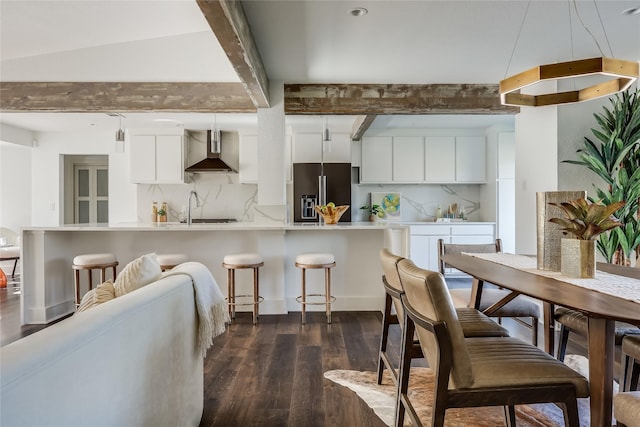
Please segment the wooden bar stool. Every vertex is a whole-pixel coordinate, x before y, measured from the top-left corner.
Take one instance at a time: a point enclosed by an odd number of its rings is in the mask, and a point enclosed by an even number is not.
[[[300,303],[302,308],[302,324],[306,324],[306,305],[325,305],[326,310],[327,322],[329,325],[331,322],[331,303],[335,301],[335,297],[331,296],[331,268],[336,265],[334,255],[330,253],[303,253],[296,256],[295,266],[302,269],[302,295],[295,298]],[[325,269],[325,294],[306,294],[306,269]],[[307,301],[307,297],[324,297],[324,302],[317,302]]]
[[[88,270],[88,290],[93,289],[92,274],[92,270],[100,269],[101,273],[100,277],[101,283],[105,281],[105,273],[108,268],[112,268],[112,277],[115,282],[116,276],[116,267],[118,263],[116,256],[110,253],[101,253],[97,254],[84,254],[74,257],[72,267],[75,272],[75,303],[77,308],[81,302],[80,289],[80,270]]]
[[[232,321],[235,317],[235,310],[236,306],[253,305],[253,325],[257,324],[257,320],[259,315],[259,304],[265,300],[259,294],[259,268],[264,265],[262,258],[259,254],[253,253],[239,253],[226,255],[223,260],[223,267],[227,269],[228,283],[228,299],[227,297],[230,318]],[[235,295],[235,269],[248,269],[253,269],[253,295]],[[236,298],[251,298],[251,302],[238,302]]]
[[[160,265],[163,272],[171,269],[178,265],[189,261],[187,254],[157,254],[158,260]]]

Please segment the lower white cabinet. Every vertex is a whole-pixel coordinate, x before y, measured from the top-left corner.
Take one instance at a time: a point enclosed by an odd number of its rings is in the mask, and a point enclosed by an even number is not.
[[[184,183],[184,148],[183,137],[180,135],[132,135],[130,139],[129,149],[130,157],[130,180],[134,183]]]
[[[410,225],[410,259],[419,267],[432,271],[438,271],[438,240],[443,239],[445,243],[468,244],[478,244],[491,243],[495,241],[495,223],[434,223],[430,224]],[[445,275],[452,276],[458,275],[463,276],[463,274],[450,268],[445,271]]]

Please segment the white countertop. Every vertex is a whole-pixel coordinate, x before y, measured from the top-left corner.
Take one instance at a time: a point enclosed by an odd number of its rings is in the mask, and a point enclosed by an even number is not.
[[[310,223],[278,224],[280,223],[266,224],[247,222],[221,223],[201,223],[188,225],[184,223],[130,223],[108,224],[71,224],[59,226],[31,227],[25,227],[23,231],[276,231],[281,230],[285,231],[338,230],[366,230],[392,228],[405,228],[408,224],[400,222],[363,222],[341,223],[333,225]]]

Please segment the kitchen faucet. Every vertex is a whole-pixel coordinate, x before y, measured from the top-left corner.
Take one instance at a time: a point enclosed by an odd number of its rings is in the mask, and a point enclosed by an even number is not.
[[[196,202],[196,207],[199,207],[200,205],[199,199],[197,194],[195,190],[191,190],[188,200],[187,224],[190,225],[192,224],[191,203],[192,196],[194,196],[195,194]]]

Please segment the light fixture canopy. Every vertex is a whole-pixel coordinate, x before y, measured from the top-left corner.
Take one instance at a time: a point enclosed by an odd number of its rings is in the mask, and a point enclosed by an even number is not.
[[[640,75],[639,63],[630,61],[603,57],[592,58],[538,66],[504,79],[500,81],[499,88],[502,104],[516,106],[545,106],[579,102],[613,94],[627,89]],[[572,91],[534,95],[522,94],[520,89],[541,81],[586,76],[597,74],[615,77],[614,79],[581,89]]]

